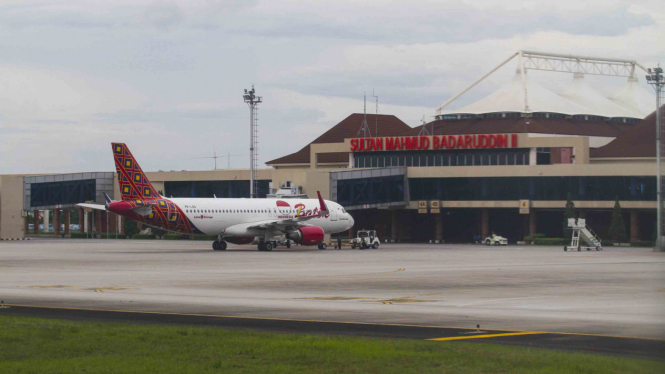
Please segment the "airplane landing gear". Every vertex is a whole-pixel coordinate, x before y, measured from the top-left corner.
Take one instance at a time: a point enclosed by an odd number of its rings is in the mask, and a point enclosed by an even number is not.
[[[224,241],[214,241],[212,245],[214,251],[215,250],[226,250],[227,246],[227,243]]]
[[[328,246],[324,243],[320,243],[318,246],[319,249],[321,250],[325,250],[327,247]]]
[[[258,250],[261,251],[272,251],[273,247],[273,243],[271,242],[267,242],[261,241],[263,242],[259,242],[258,246]]]

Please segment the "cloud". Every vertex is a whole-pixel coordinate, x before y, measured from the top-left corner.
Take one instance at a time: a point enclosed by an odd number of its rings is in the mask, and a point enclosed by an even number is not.
[[[619,0],[538,2],[469,0],[433,2],[419,1],[381,1],[368,3],[340,0],[334,2],[302,1],[122,0],[65,0],[57,2],[6,0],[0,6],[0,45],[4,46],[0,75],[0,173],[31,173],[112,170],[109,142],[120,141],[128,143],[146,170],[171,170],[211,168],[209,163],[186,159],[217,153],[245,155],[233,157],[233,167],[247,166],[249,112],[240,95],[254,83],[264,101],[259,110],[259,149],[261,163],[297,150],[352,113],[363,112],[363,92],[368,94],[368,112],[374,112],[373,89],[379,97],[379,113],[396,115],[410,125],[418,125],[422,116],[432,116],[435,108],[520,48],[635,59],[650,67],[665,60],[665,15],[659,2],[651,1],[629,4]],[[465,95],[454,105],[463,105],[480,98],[500,87],[512,77],[516,64],[509,64]],[[532,78],[546,82],[562,80],[554,73],[533,73]],[[624,81],[604,77],[599,85],[609,90]]]

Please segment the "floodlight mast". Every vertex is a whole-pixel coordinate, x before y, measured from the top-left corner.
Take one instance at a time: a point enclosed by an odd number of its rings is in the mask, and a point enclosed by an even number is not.
[[[258,126],[257,107],[262,101],[262,97],[255,95],[255,89],[253,84],[252,87],[249,91],[245,88],[243,96],[244,102],[247,103],[250,109],[250,198],[255,198],[257,193],[257,183],[255,179],[255,174],[258,164]]]
[[[661,136],[661,97],[663,86],[665,86],[665,77],[662,68],[659,66],[653,69],[648,68],[646,78],[647,82],[653,86],[656,93],[656,146],[657,168],[657,235],[655,245],[655,251],[665,251],[665,243],[663,240],[663,226],[662,228],[663,220],[662,214],[663,209],[662,202],[662,186],[663,182],[662,177],[662,173]]]

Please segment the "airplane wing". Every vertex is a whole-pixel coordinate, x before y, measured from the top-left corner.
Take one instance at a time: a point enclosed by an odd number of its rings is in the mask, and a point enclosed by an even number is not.
[[[76,205],[84,208],[86,208],[98,210],[104,210],[105,212],[106,208],[105,205],[92,204],[80,203]]]
[[[246,232],[251,229],[259,229],[276,228],[282,230],[289,226],[306,226],[308,225],[303,223],[312,219],[323,217],[329,213],[328,209],[324,201],[321,197],[320,192],[317,191],[320,207],[320,211],[317,215],[309,216],[296,217],[285,219],[279,219],[259,221],[260,222],[245,223],[234,225],[227,228],[224,233],[230,235],[246,235]]]
[[[311,219],[320,217],[319,216],[297,217],[292,219],[270,220],[248,223],[239,224],[228,227],[223,233],[227,235],[240,236],[247,235],[247,231],[253,229],[262,229],[275,228],[282,231],[286,229],[286,227],[293,226],[307,226],[304,222]]]
[[[138,206],[131,209],[133,211],[138,214],[142,216],[146,216],[152,213],[153,209],[156,205],[157,204],[147,204],[143,206]]]
[[[146,216],[152,213],[153,209],[156,205],[154,204],[148,204],[150,205],[138,206],[131,209],[136,213],[142,216]],[[76,205],[78,206],[90,209],[107,211],[107,210],[105,205],[93,204],[80,203]]]

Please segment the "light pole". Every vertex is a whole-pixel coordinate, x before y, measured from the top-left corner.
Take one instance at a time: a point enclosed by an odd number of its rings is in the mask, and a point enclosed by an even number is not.
[[[656,92],[656,145],[657,167],[657,227],[656,250],[660,251],[664,251],[664,244],[662,238],[662,197],[661,162],[661,128],[660,123],[661,113],[661,104],[660,100],[662,88],[665,84],[665,79],[662,68],[657,67],[653,69],[649,68],[646,76],[647,82],[653,86]]]
[[[256,193],[255,188],[255,170],[257,166],[258,150],[258,134],[256,112],[256,106],[262,102],[262,98],[259,96],[255,96],[255,90],[253,84],[251,90],[244,89],[243,99],[248,105],[250,109],[250,198],[254,198]]]

